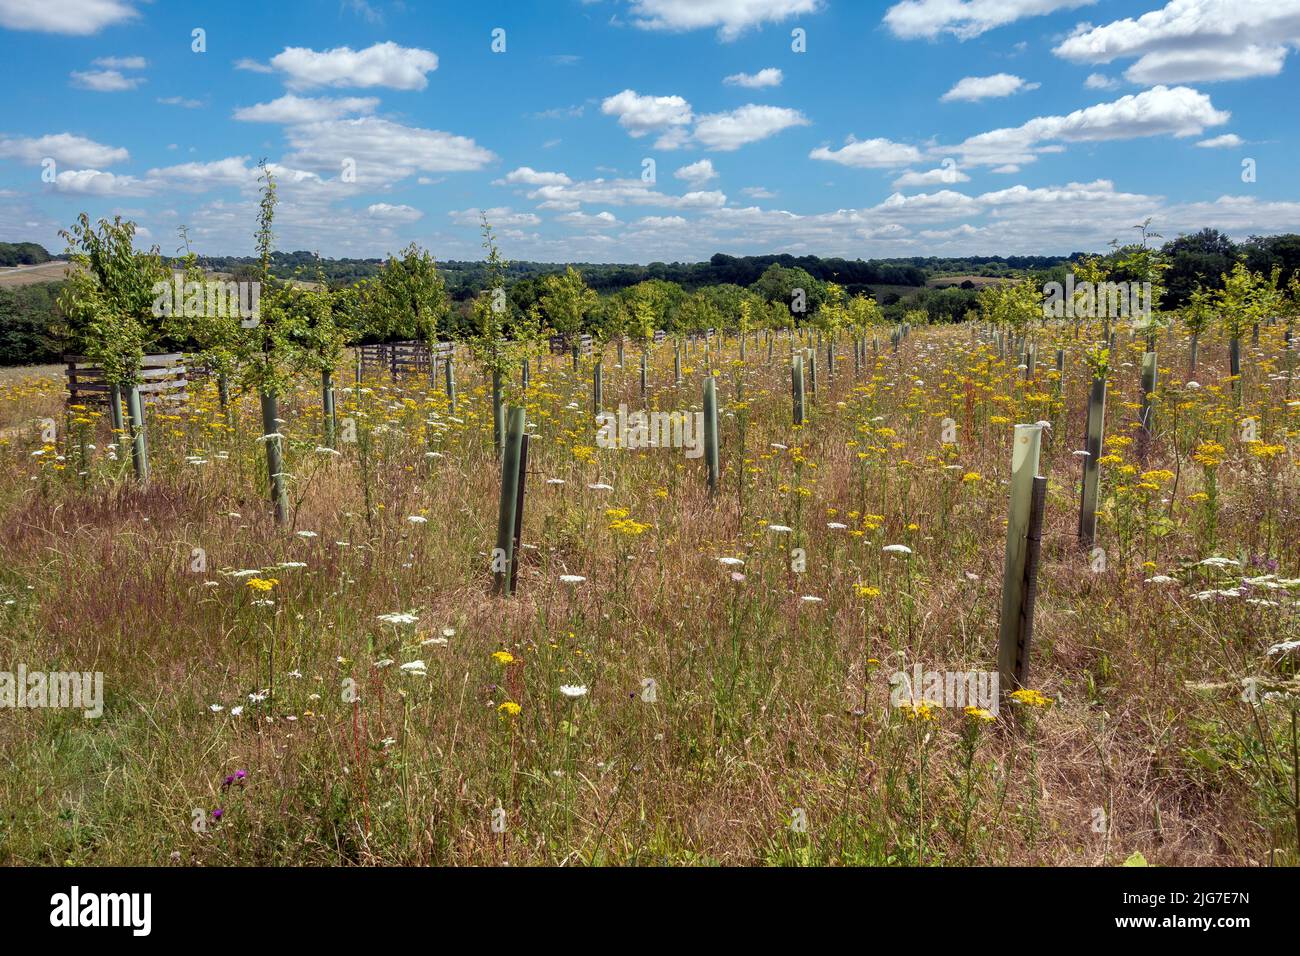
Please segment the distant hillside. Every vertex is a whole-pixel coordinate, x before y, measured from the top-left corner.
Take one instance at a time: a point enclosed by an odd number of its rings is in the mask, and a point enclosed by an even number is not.
[[[50,261],[52,257],[42,245],[30,242],[14,243],[0,242],[0,266],[36,265]]]

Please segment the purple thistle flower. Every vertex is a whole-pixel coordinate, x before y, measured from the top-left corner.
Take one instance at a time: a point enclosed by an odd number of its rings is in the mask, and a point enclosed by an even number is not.
[[[212,811],[212,816],[215,821],[219,821],[222,817],[224,813],[223,809],[218,808]]]

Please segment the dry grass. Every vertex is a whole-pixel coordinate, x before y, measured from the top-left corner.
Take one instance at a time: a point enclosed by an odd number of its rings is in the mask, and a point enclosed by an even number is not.
[[[107,707],[98,721],[65,711],[0,711],[0,863],[365,864],[1097,864],[1121,862],[1137,849],[1160,865],[1296,862],[1289,712],[1279,701],[1252,707],[1238,699],[1246,675],[1286,681],[1289,665],[1265,652],[1296,633],[1296,591],[1257,585],[1236,596],[1197,600],[1195,593],[1267,574],[1300,577],[1296,456],[1300,414],[1281,359],[1281,328],[1267,328],[1249,358],[1240,414],[1223,380],[1222,344],[1202,342],[1201,389],[1184,388],[1182,336],[1162,337],[1159,429],[1145,464],[1132,446],[1112,448],[1136,469],[1177,471],[1152,492],[1108,465],[1100,539],[1109,567],[1096,573],[1075,543],[1077,462],[1087,384],[1081,344],[1065,333],[1065,381],[1043,367],[1030,383],[966,327],[916,330],[895,355],[886,341],[859,375],[845,343],[832,381],[823,366],[810,425],[791,428],[787,342],[715,358],[722,411],[722,491],[709,498],[702,463],[675,450],[597,450],[586,371],[546,356],[525,399],[534,428],[519,595],[494,598],[488,568],[499,487],[483,376],[464,367],[457,412],[427,382],[375,380],[341,397],[340,416],[357,420],[360,442],[321,454],[316,390],[308,382],[284,404],[293,527],[278,530],[266,510],[255,398],[244,398],[228,426],[210,388],[178,415],[155,412],[149,426],[154,480],[136,488],[103,423],[64,425],[57,379],[0,387],[0,423],[57,415],[60,445],[43,453],[31,432],[0,438],[0,636],[0,666],[104,672]],[[1011,424],[1042,419],[1055,423],[1041,465],[1051,482],[1031,682],[1054,702],[987,725],[951,709],[913,720],[889,705],[893,670],[988,670],[995,662]],[[670,347],[653,356],[651,408],[699,408],[704,356],[689,353],[686,384],[674,387]],[[1131,435],[1138,360],[1116,355],[1107,435]],[[619,369],[605,364],[605,407],[643,408],[634,361]],[[1212,537],[1197,443],[1223,443]],[[1238,414],[1258,417],[1261,439],[1284,450],[1264,457],[1236,440]],[[651,527],[631,536],[610,528],[612,507]],[[277,580],[266,607],[239,569]],[[1214,554],[1244,561],[1243,569],[1191,565]],[[941,444],[941,418],[960,423],[959,445]],[[402,611],[419,617],[414,625],[384,624],[377,615]],[[791,571],[791,547],[807,550],[806,572]],[[910,559],[882,554],[889,543],[908,544]],[[397,669],[417,659],[427,663],[423,678]],[[572,683],[590,691],[576,700],[558,692]]]

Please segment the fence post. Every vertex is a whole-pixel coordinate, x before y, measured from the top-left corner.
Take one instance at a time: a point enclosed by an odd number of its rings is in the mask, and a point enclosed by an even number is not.
[[[1017,660],[1022,644],[1026,651],[1025,620],[1030,546],[1029,535],[1034,509],[1034,496],[1041,446],[1041,426],[1034,424],[1017,424],[1014,430],[1011,483],[1003,583],[998,660],[1001,693],[1005,695],[1015,689]],[[1032,614],[1032,598],[1028,608]]]
[[[593,366],[592,381],[592,395],[593,415],[599,415],[602,409],[603,401],[603,360],[599,358]]]

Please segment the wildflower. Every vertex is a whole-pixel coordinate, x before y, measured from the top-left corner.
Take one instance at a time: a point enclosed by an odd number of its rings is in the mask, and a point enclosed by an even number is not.
[[[719,563],[728,566],[740,566],[744,564],[744,560],[733,557],[722,557],[717,559]]]
[[[416,660],[401,665],[399,670],[407,674],[414,676],[426,676],[426,663],[422,660]]]
[[[561,685],[559,690],[562,695],[571,699],[578,699],[588,694],[588,688],[584,685]]]
[[[512,701],[505,701],[497,707],[497,711],[503,718],[508,717],[516,717],[522,710],[521,705]]]
[[[255,591],[264,593],[272,590],[278,582],[276,579],[265,579],[258,577],[252,577],[246,583],[247,587]]]
[[[506,666],[514,663],[515,659],[512,654],[506,651],[497,651],[492,654],[492,657],[499,665]]]
[[[418,616],[412,613],[398,612],[394,612],[385,614],[378,615],[376,620],[393,625],[412,625],[418,622]]]
[[[794,530],[786,525],[773,524],[769,524],[767,529],[775,533],[790,533]]]
[[[586,580],[585,576],[570,574],[563,574],[558,578],[562,583],[569,584],[577,584],[585,582]]]
[[[882,548],[883,553],[891,553],[905,555],[912,555],[912,549],[906,545],[898,544],[890,544]]]
[[[859,584],[854,586],[856,594],[860,597],[872,599],[880,596],[881,592],[879,588],[867,585]]]
[[[900,705],[900,709],[904,711],[908,719],[913,721],[932,722],[937,719],[933,706],[926,701],[908,703]]]
[[[964,708],[964,713],[969,717],[978,722],[993,722],[996,718],[988,709],[972,706],[968,706]]]
[[[1010,696],[1012,700],[1030,707],[1039,708],[1047,706],[1053,701],[1036,690],[1028,689],[1021,689],[1013,692]]]
[[[982,477],[980,473],[972,471],[964,474],[961,481],[965,484],[981,481]]]

